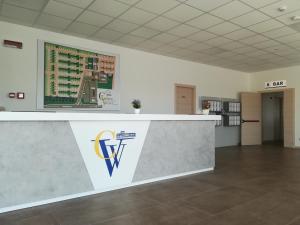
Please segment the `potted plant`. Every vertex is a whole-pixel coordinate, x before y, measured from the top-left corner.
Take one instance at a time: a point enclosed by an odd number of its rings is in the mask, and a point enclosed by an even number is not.
[[[132,104],[133,108],[134,108],[134,112],[135,114],[139,114],[141,109],[141,101],[137,99],[134,99],[131,104]]]
[[[211,106],[209,101],[205,101],[203,102],[202,113],[205,115],[209,115],[210,108]]]

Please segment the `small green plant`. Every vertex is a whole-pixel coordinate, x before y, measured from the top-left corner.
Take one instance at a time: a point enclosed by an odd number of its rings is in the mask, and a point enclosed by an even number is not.
[[[134,99],[131,103],[134,109],[140,109],[141,107],[141,101],[137,99]]]

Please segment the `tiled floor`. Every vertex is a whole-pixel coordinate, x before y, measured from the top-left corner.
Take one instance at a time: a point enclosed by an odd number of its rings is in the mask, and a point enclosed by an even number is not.
[[[216,168],[215,172],[205,173],[136,187],[63,202],[4,214],[0,214],[0,225],[141,225],[247,225],[300,225],[300,150],[292,149],[284,149],[280,147],[268,145],[261,147],[231,147],[217,149],[216,158]]]

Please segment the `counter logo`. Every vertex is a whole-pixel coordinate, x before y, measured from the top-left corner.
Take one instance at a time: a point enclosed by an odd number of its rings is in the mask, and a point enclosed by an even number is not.
[[[127,133],[124,131],[122,131],[118,133],[116,131],[108,130],[104,130],[99,133],[96,138],[94,146],[96,155],[101,159],[105,160],[106,166],[108,170],[110,177],[112,177],[113,172],[115,168],[119,168],[119,165],[124,151],[127,145],[127,140],[135,139],[136,135],[136,133]]]

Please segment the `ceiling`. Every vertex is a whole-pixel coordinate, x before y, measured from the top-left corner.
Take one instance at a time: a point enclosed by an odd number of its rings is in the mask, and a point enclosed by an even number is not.
[[[164,55],[247,72],[253,72],[296,65],[300,65],[300,20],[291,20],[295,16],[300,16],[300,0],[0,0],[0,20],[11,22],[86,38]],[[287,6],[284,11],[277,10],[282,6]]]

